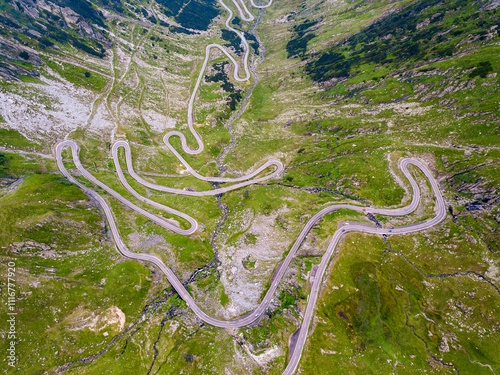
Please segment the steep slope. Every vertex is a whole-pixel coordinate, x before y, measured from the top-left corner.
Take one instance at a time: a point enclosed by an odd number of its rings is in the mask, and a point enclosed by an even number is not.
[[[194,104],[194,127],[205,142],[205,151],[197,156],[181,154],[203,176],[239,177],[276,157],[286,165],[282,177],[213,197],[178,196],[147,189],[125,174],[128,182],[143,196],[184,212],[200,222],[200,230],[188,237],[161,228],[90,184],[110,205],[124,242],[132,251],[157,254],[185,285],[204,311],[220,319],[230,319],[252,310],[262,299],[273,273],[310,217],[329,204],[342,203],[379,207],[406,206],[412,193],[397,164],[401,157],[414,157],[424,162],[436,176],[448,207],[444,222],[422,233],[384,237],[349,233],[337,249],[324,282],[298,372],[304,374],[353,373],[496,373],[500,371],[499,194],[499,11],[499,1],[371,0],[276,0],[265,11],[251,10],[255,20],[245,22],[231,0],[224,2],[236,15],[229,24],[245,34],[250,46],[250,64],[256,75],[246,82],[234,80],[232,63],[221,53],[214,50]],[[188,103],[204,59],[207,44],[221,43],[241,63],[245,52],[239,37],[224,25],[229,13],[215,0],[100,1],[72,0],[0,1],[0,207],[2,283],[7,283],[7,261],[16,262],[18,294],[18,368],[5,367],[4,373],[121,373],[282,374],[293,347],[293,335],[301,324],[314,272],[338,225],[347,220],[388,227],[408,224],[433,217],[433,197],[424,177],[413,171],[422,191],[422,202],[414,214],[398,219],[340,210],[326,216],[312,229],[286,273],[268,310],[254,325],[225,331],[200,323],[158,271],[148,264],[128,261],[117,254],[107,223],[95,203],[60,175],[54,160],[53,143],[68,137],[79,143],[81,163],[96,177],[142,208],[161,213],[130,194],[118,180],[110,149],[115,140],[129,141],[135,170],[149,182],[190,191],[210,190],[225,185],[196,180],[163,144],[163,134],[174,129],[184,133],[191,148],[196,145],[186,126]],[[67,152],[65,165],[81,183],[88,183],[77,174]],[[165,217],[182,227],[188,225],[180,217]],[[179,140],[173,137],[174,148],[182,150]],[[7,320],[1,321],[0,330],[7,332]]]

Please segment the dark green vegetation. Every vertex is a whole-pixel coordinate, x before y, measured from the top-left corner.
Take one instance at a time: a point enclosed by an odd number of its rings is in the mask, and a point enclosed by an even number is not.
[[[308,188],[313,187],[326,194],[336,194],[362,202],[371,201],[378,205],[390,205],[399,203],[403,196],[403,189],[387,183],[387,176],[376,171],[386,168],[387,162],[383,156],[385,152],[380,149],[389,143],[377,137],[369,137],[362,139],[344,141],[341,137],[352,137],[352,133],[349,128],[343,129],[331,128],[329,121],[319,121],[306,125],[292,125],[292,130],[297,133],[306,137],[302,147],[297,150],[293,161],[290,165],[285,176],[286,183],[293,186]],[[313,146],[314,140],[309,132],[324,134],[329,140]],[[358,147],[367,153],[359,154],[356,148]],[[358,166],[353,170],[353,164]],[[335,160],[333,166],[331,160]]]
[[[481,253],[479,248],[461,240],[460,236],[467,232],[465,226],[451,223],[445,226],[451,230],[444,237],[441,230],[415,236],[416,241],[413,245],[402,237],[390,238],[387,245],[382,240],[355,235],[348,237],[319,303],[318,314],[321,320],[314,332],[303,366],[305,373],[315,369],[316,373],[325,374],[343,371],[354,373],[389,373],[395,368],[401,373],[413,373],[414,369],[428,368],[433,373],[455,373],[455,369],[461,373],[491,373],[486,363],[496,372],[500,366],[497,348],[500,338],[497,333],[500,295],[497,285],[489,279],[476,276],[485,273],[488,267],[477,260]],[[456,258],[460,258],[461,268],[456,267]],[[429,255],[431,259],[421,259],[424,253]]]
[[[315,21],[308,21],[308,20],[300,24],[293,26],[293,36],[291,40],[287,43],[286,48],[289,58],[294,57],[298,55],[302,57],[306,54],[308,42],[316,36],[310,29],[315,26],[319,22]]]
[[[17,271],[15,281],[19,298],[16,304],[17,319],[19,364],[23,372],[36,373],[57,359],[52,356],[44,364],[30,359],[51,351],[50,344],[66,350],[57,350],[61,358],[65,358],[83,346],[91,344],[94,339],[87,335],[61,334],[62,320],[80,306],[88,308],[97,307],[99,302],[108,295],[110,306],[117,303],[123,308],[127,307],[108,293],[117,288],[122,288],[116,279],[110,279],[109,292],[104,294],[97,286],[99,282],[92,273],[82,274],[83,268],[91,269],[90,264],[106,267],[111,265],[105,237],[101,234],[90,239],[90,233],[99,233],[103,226],[102,220],[80,190],[66,180],[54,174],[48,174],[46,166],[33,163],[16,155],[6,154],[8,174],[13,179],[24,176],[18,188],[0,197],[0,251],[3,258],[7,257],[15,262]],[[2,262],[2,285],[6,284],[6,262]],[[2,287],[2,298],[5,298],[6,288]],[[83,305],[81,297],[84,293],[86,297]],[[39,311],[52,312],[45,315]],[[141,271],[135,268],[134,275]]]
[[[120,14],[127,13],[127,7],[124,7],[121,0],[100,0],[100,2],[104,7],[112,10]]]
[[[41,243],[48,243],[57,248],[65,247],[76,250],[78,246],[77,240],[81,242],[82,238],[76,238],[71,234],[71,230],[65,230],[63,222],[59,222],[58,217],[72,211],[60,208],[51,209],[49,204],[36,204],[56,195],[63,201],[73,200],[77,201],[84,198],[83,194],[65,179],[53,175],[39,174],[33,174],[26,179],[16,191],[2,198],[1,207],[2,226],[3,230],[0,236],[0,246],[6,247],[13,242],[22,242],[24,238]],[[72,224],[76,227],[81,225],[76,214]],[[73,213],[77,214],[83,206],[73,208]],[[23,210],[18,209],[19,205],[25,206]],[[22,250],[16,252],[23,255]],[[31,225],[24,225],[27,223],[34,223]],[[94,224],[96,220],[88,224]],[[53,216],[55,220],[50,220]],[[15,237],[10,236],[15,233]],[[34,197],[38,198],[36,202]]]
[[[34,17],[27,4],[23,6],[23,2],[0,0],[0,33],[3,37],[12,38],[22,45],[41,50],[54,47],[58,43],[65,45],[71,45],[94,56],[103,57],[105,52],[105,47],[101,42],[87,34],[81,24],[75,29],[68,24],[60,12],[52,12],[46,9],[35,9],[39,17]],[[102,13],[96,10],[92,4],[85,0],[56,0],[54,4],[61,7],[67,7],[87,21],[94,32],[98,33],[98,27],[106,27]],[[0,57],[4,64],[16,64],[16,60],[12,55],[12,47],[8,45],[2,45],[3,52]],[[18,56],[37,65],[39,61],[30,59],[29,54],[25,51],[21,51]],[[102,35],[102,39],[109,43]]]
[[[104,18],[101,12],[96,11],[90,1],[84,0],[55,0],[54,3],[61,7],[67,7],[87,20],[87,22],[96,24],[100,26],[105,27]],[[55,18],[54,15],[50,17]]]
[[[58,54],[61,49],[70,51],[74,48],[85,53],[102,59],[113,45],[108,33],[108,24],[100,9],[105,8],[133,20],[148,20],[153,26],[158,23],[156,17],[139,3],[134,1],[126,6],[119,0],[92,1],[84,0],[58,0],[48,1],[46,7],[33,6],[12,0],[0,0],[0,36],[15,43],[3,43],[0,47],[0,76],[17,81],[25,77],[37,77],[44,64],[38,53]],[[213,18],[219,15],[219,8],[216,0],[202,1],[198,0],[188,1],[187,0],[157,2],[157,6],[169,17],[173,17],[180,27],[171,25],[161,19],[159,25],[166,27],[173,33],[196,34],[196,30],[207,30]],[[23,46],[35,49],[37,53],[28,53]]]
[[[169,17],[174,17],[177,22],[182,26],[186,28],[198,30],[207,30],[213,18],[220,14],[219,13],[218,4],[216,0],[193,0],[189,1],[185,0],[159,0],[156,2],[162,6],[162,10],[165,15]]]
[[[346,77],[357,74],[363,64],[382,65],[389,65],[391,69],[407,68],[433,59],[448,58],[468,48],[468,44],[478,41],[488,40],[498,36],[497,29],[500,12],[497,8],[490,10],[486,8],[488,1],[479,1],[455,0],[443,2],[438,0],[426,0],[417,2],[386,17],[347,39],[346,41],[318,54],[314,59],[306,65],[306,72],[316,81],[320,82],[335,78]],[[303,54],[311,34],[304,35],[302,30],[297,35],[298,40],[292,40],[289,55]],[[309,28],[310,23],[306,22],[304,28]],[[294,30],[302,26],[294,26]],[[481,62],[482,65],[490,62]]]
[[[393,13],[381,8],[386,2],[353,1],[329,15],[327,1],[315,3],[325,6],[301,12],[298,5],[294,24],[285,26],[290,32],[288,41],[281,41],[273,56],[279,56],[286,45],[288,56],[307,61],[305,67],[272,74],[262,80],[252,101],[252,134],[261,134],[256,128],[270,130],[277,123],[296,137],[282,185],[289,187],[290,191],[305,190],[331,201],[340,194],[364,204],[381,206],[398,205],[406,194],[400,187],[391,183],[387,163],[388,157],[416,156],[426,161],[439,178],[450,210],[445,222],[427,233],[389,238],[387,245],[380,239],[358,235],[347,236],[318,303],[318,319],[301,368],[305,374],[430,373],[455,373],[454,366],[462,373],[492,373],[487,364],[497,373],[500,366],[498,351],[500,313],[497,308],[499,302],[498,251],[500,215],[498,189],[499,138],[498,95],[498,7],[488,7],[492,2],[407,2]],[[265,331],[257,342],[271,341],[280,335],[269,327],[278,327],[289,334],[294,330],[270,319],[254,331]],[[319,83],[306,105],[303,71]],[[241,147],[271,148],[272,139],[256,141],[250,137]],[[345,20],[372,25],[353,33],[341,32],[349,25]],[[401,225],[400,221],[377,218],[386,225]],[[323,17],[315,26],[314,10]],[[328,233],[328,219],[319,224]],[[284,367],[280,366],[269,373],[280,374]],[[309,263],[318,259],[311,256],[303,259]],[[407,222],[423,219],[413,216]],[[268,27],[267,32],[281,32]]]
[[[469,75],[470,78],[480,77],[482,78],[486,78],[488,74],[492,72],[493,68],[491,62],[487,61],[483,61],[478,64],[472,71]]]
[[[230,110],[235,110],[237,104],[243,98],[242,91],[235,89],[234,84],[229,81],[227,73],[225,71],[225,67],[229,64],[226,62],[213,65],[212,67],[215,72],[212,76],[206,75],[204,79],[208,82],[222,82],[221,87],[224,91],[230,93],[227,99],[228,105]]]
[[[259,53],[259,43],[255,35],[247,32],[244,33],[246,34],[244,34],[247,41],[247,42],[251,48],[253,48],[254,53],[257,54]]]
[[[174,33],[179,33],[189,35],[193,35],[197,33],[194,31],[192,31],[183,27],[173,26],[174,25],[169,25],[163,21],[159,21],[162,26],[168,27],[170,28],[168,29]]]
[[[0,177],[5,177],[7,174],[9,170],[9,160],[7,156],[5,154],[1,153],[0,154]]]
[[[174,271],[206,312],[221,318],[233,316],[236,307],[255,305],[267,288],[272,273],[311,214],[334,202],[384,207],[406,205],[410,194],[397,182],[399,157],[416,157],[425,162],[438,179],[448,207],[446,221],[429,231],[387,239],[353,234],[346,238],[329,270],[301,367],[302,374],[454,373],[453,365],[463,374],[499,372],[498,268],[500,236],[498,122],[499,83],[498,9],[489,2],[438,2],[358,0],[348,2],[279,0],[263,14],[256,31],[266,50],[263,63],[255,70],[260,79],[240,119],[233,121],[234,145],[227,127],[253,82],[237,83],[225,58],[214,53],[194,107],[196,129],[205,140],[205,153],[184,157],[201,175],[218,176],[220,171],[214,160],[229,149],[220,161],[227,169],[225,176],[248,173],[270,158],[278,158],[287,166],[283,178],[256,184],[216,197],[198,198],[159,193],[142,187],[126,174],[127,181],[142,195],[191,215],[201,224],[200,231],[188,238],[168,231],[135,214],[83,179],[109,202],[125,244],[133,251],[158,254]],[[0,146],[25,151],[24,155],[0,152],[0,250],[4,264],[13,259],[18,267],[21,370],[12,369],[11,373],[50,373],[67,363],[67,374],[131,373],[136,374],[281,374],[286,365],[288,340],[300,325],[310,285],[308,279],[340,221],[371,221],[364,215],[341,210],[327,216],[314,227],[285,276],[267,312],[253,325],[232,332],[202,325],[173,292],[157,269],[137,262],[129,262],[117,254],[100,211],[88,198],[59,174],[53,160],[33,152],[51,153],[52,143],[68,134],[64,126],[49,134],[19,128],[4,105]],[[215,24],[210,19],[219,9],[216,2],[180,1],[145,2],[93,1],[91,7],[119,13],[122,18],[102,19],[113,38],[113,45],[97,40],[107,52],[105,58],[73,49],[63,31],[101,53],[101,47],[81,29],[81,21],[70,22],[57,12],[40,11],[41,24],[52,24],[29,50],[5,47],[2,57],[23,80],[1,84],[1,94],[22,104],[19,96],[57,111],[59,97],[49,100],[43,97],[47,74],[63,87],[89,88],[85,111],[79,119],[95,123],[80,126],[68,136],[80,143],[82,163],[92,174],[141,207],[152,209],[126,191],[117,179],[110,153],[112,127],[116,138],[131,142],[134,166],[147,180],[166,186],[204,190],[215,187],[185,174],[184,168],[163,145],[162,136],[172,126],[186,134],[191,147],[196,143],[185,131],[186,106],[208,44],[222,40],[239,49],[240,39],[225,30],[225,11]],[[433,199],[422,176],[415,172],[422,189],[423,202],[415,214],[402,218],[376,217],[383,226],[396,226],[432,217]],[[244,32],[252,48],[250,61],[257,61],[258,40],[248,32],[253,25],[236,18],[232,23]],[[24,35],[23,18],[4,15],[4,30]],[[209,7],[215,12],[199,10],[200,20],[180,8]],[[319,76],[314,85],[307,70],[312,67]],[[125,313],[124,325],[112,314]],[[187,222],[167,214],[184,227]],[[178,137],[172,143],[181,150]],[[38,115],[25,111],[28,119]]]
[[[6,258],[16,263],[15,285],[19,298],[16,303],[18,341],[17,346],[18,362],[12,373],[21,367],[23,373],[40,373],[86,357],[101,352],[94,359],[101,359],[96,366],[109,366],[108,360],[115,363],[118,354],[122,368],[137,372],[137,366],[149,368],[152,358],[148,357],[145,362],[137,363],[137,347],[129,343],[137,338],[143,340],[158,334],[156,323],[149,324],[156,319],[171,319],[184,312],[177,309],[184,307],[169,287],[159,279],[155,271],[138,262],[125,261],[117,255],[99,211],[77,187],[58,174],[53,173],[55,166],[10,153],[0,153],[0,253],[3,258],[0,277],[2,300],[6,300]],[[196,334],[201,329],[188,323],[172,336],[172,345],[196,356],[209,335],[218,334],[212,328]],[[172,236],[168,242],[179,247],[179,263],[190,264],[196,256],[195,263],[203,262],[199,244],[190,249],[182,236]],[[173,373],[185,363],[183,353],[175,351],[170,358],[178,358]],[[163,335],[158,347],[164,353],[169,345],[170,335]],[[207,273],[202,272],[189,281],[196,282],[205,278]],[[4,340],[0,347],[4,352],[9,344]],[[142,227],[155,232],[145,223],[138,223]],[[7,328],[5,319],[0,325],[4,332]],[[158,365],[170,367],[160,358]],[[6,313],[7,305],[3,304],[1,312]],[[128,233],[124,224],[122,234]],[[226,335],[223,340],[232,344]],[[88,371],[101,372],[92,368]]]
[[[244,50],[241,42],[241,38],[236,34],[226,29],[222,29],[222,39],[229,42],[224,45],[234,47],[235,52],[238,54],[242,54]],[[245,38],[255,54],[258,54],[259,46],[258,40],[257,40],[256,36],[248,32],[244,32]]]
[[[222,39],[229,42],[224,45],[229,46],[230,46],[234,48],[234,49],[237,54],[241,54],[243,52],[243,48],[241,44],[241,40],[239,36],[233,32],[223,28],[222,33]]]
[[[20,149],[29,148],[32,150],[38,148],[39,145],[32,142],[27,139],[20,133],[18,131],[6,129],[0,129],[0,146],[9,147],[7,146],[18,148]]]
[[[97,73],[93,72],[92,73],[81,67],[75,65],[62,63],[56,63],[52,61],[48,61],[47,64],[50,68],[59,73],[59,74],[70,82],[78,86],[82,86],[88,89],[99,92],[107,85],[107,80],[101,75]]]

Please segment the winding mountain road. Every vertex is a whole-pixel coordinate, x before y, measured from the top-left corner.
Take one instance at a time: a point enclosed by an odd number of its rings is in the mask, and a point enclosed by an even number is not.
[[[235,184],[208,191],[196,191],[171,188],[151,183],[142,178],[134,171],[130,147],[126,141],[117,141],[112,148],[112,153],[119,179],[123,186],[137,199],[156,208],[185,219],[191,226],[187,229],[183,229],[174,222],[139,207],[97,179],[82,166],[79,157],[79,148],[76,142],[67,139],[56,144],[54,149],[59,169],[67,178],[100,204],[104,212],[119,252],[124,256],[136,260],[150,262],[160,268],[179,295],[200,319],[206,323],[220,328],[235,328],[248,325],[256,321],[266,310],[274,295],[286,271],[309,232],[324,216],[339,209],[347,209],[359,212],[393,216],[401,216],[409,214],[417,208],[420,198],[419,186],[409,170],[409,166],[413,165],[422,171],[429,182],[436,199],[435,216],[428,220],[389,229],[375,227],[365,223],[355,222],[346,222],[339,225],[317,269],[312,285],[303,322],[299,332],[294,350],[290,354],[289,362],[283,374],[293,374],[297,369],[307,337],[315,306],[324,275],[340,239],[346,234],[352,232],[360,232],[378,235],[405,234],[420,231],[431,227],[442,221],[446,217],[445,204],[437,183],[432,174],[423,163],[417,160],[405,158],[399,161],[399,167],[413,188],[412,200],[408,206],[394,209],[374,208],[343,204],[330,205],[317,212],[305,225],[285,258],[275,270],[268,290],[260,304],[251,312],[232,320],[222,320],[210,316],[200,309],[193,298],[172,271],[159,257],[153,254],[136,253],[129,250],[122,240],[110,207],[100,195],[77,180],[67,169],[62,156],[63,150],[69,147],[72,153],[72,158],[76,168],[85,179],[104,190],[113,197],[129,208],[167,229],[185,235],[191,235],[197,231],[198,223],[194,218],[182,212],[153,201],[135,191],[127,181],[120,164],[118,153],[121,147],[125,150],[126,161],[128,172],[137,182],[151,189],[174,194],[197,196],[217,195],[255,183],[278,177],[284,169],[283,164],[278,160],[270,160],[246,176],[234,178],[214,177],[205,177],[198,174],[170,144],[169,139],[173,136],[180,136],[183,150],[188,154],[197,154],[203,151],[203,140],[194,128],[193,107],[196,95],[209,59],[211,48],[217,48],[224,52],[234,65],[234,78],[240,82],[250,78],[247,64],[249,49],[243,34],[228,25],[234,13],[220,0],[221,4],[230,14],[225,25],[240,36],[245,47],[244,66],[246,78],[239,78],[240,65],[221,46],[214,44],[207,46],[205,60],[189,103],[188,112],[188,125],[198,144],[198,148],[193,150],[188,147],[185,136],[179,132],[170,132],[163,137],[166,145],[196,178],[210,182],[236,183]],[[242,0],[232,0],[242,19],[249,21],[253,18]],[[269,174],[257,177],[268,168],[276,168]],[[252,2],[253,7],[263,8],[271,5],[272,1],[265,6],[257,6]]]
[[[307,336],[315,305],[326,269],[337,245],[342,236],[350,232],[361,232],[380,235],[405,234],[419,231],[432,227],[444,219],[446,214],[445,204],[436,181],[424,164],[414,159],[400,159],[399,166],[413,188],[413,195],[411,203],[405,207],[393,209],[382,209],[342,204],[328,206],[318,212],[307,222],[284,260],[275,271],[272,277],[272,282],[261,303],[250,313],[229,321],[214,318],[203,312],[170,268],[166,266],[160,258],[151,254],[134,253],[128,249],[122,240],[109,206],[101,196],[76,180],[65,167],[62,157],[63,148],[70,147],[72,152],[74,164],[83,177],[104,190],[123,204],[135,211],[146,216],[163,227],[185,235],[194,233],[197,228],[197,222],[188,215],[157,203],[141,196],[132,189],[126,181],[123,172],[119,172],[119,177],[124,186],[138,198],[155,207],[183,217],[191,223],[191,229],[183,230],[160,216],[151,213],[137,206],[92,176],[81,164],[78,155],[78,145],[72,141],[62,141],[56,145],[56,154],[58,166],[64,175],[72,182],[76,184],[88,195],[95,199],[103,209],[119,251],[123,256],[136,260],[151,262],[164,272],[168,280],[186,303],[201,320],[211,325],[224,328],[235,328],[249,325],[259,318],[265,311],[274,295],[277,288],[287,269],[310,230],[326,215],[339,209],[349,209],[354,211],[391,216],[404,216],[415,210],[419,203],[420,197],[420,191],[417,183],[409,171],[408,166],[413,165],[420,169],[428,180],[436,197],[435,216],[431,219],[391,229],[374,227],[366,223],[350,222],[343,223],[335,232],[326,252],[323,256],[312,285],[302,326],[293,352],[290,356],[290,360],[284,374],[292,374],[298,365]],[[202,196],[207,192],[193,192],[189,195]],[[211,194],[217,194],[217,190],[213,190]]]

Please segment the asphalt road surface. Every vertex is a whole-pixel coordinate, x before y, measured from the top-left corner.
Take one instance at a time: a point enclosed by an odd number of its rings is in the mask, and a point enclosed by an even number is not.
[[[188,105],[188,126],[198,144],[198,149],[189,149],[184,134],[174,131],[166,134],[164,140],[167,146],[185,166],[192,175],[201,180],[210,182],[233,183],[235,184],[207,191],[196,191],[172,188],[151,183],[145,180],[134,171],[129,143],[120,140],[113,145],[112,152],[118,176],[123,186],[137,199],[158,209],[185,219],[191,226],[187,229],[180,228],[175,222],[150,212],[136,205],[97,179],[83,167],[78,156],[79,149],[77,143],[68,139],[55,145],[55,151],[58,167],[66,177],[99,203],[104,212],[119,252],[124,256],[131,259],[153,263],[164,272],[168,280],[186,303],[201,320],[210,325],[225,328],[234,328],[249,325],[258,319],[264,313],[272,299],[290,263],[309,232],[325,215],[339,209],[348,209],[359,212],[393,216],[404,216],[415,210],[419,203],[420,190],[408,167],[412,164],[422,171],[430,183],[436,198],[435,215],[432,219],[390,229],[386,228],[378,228],[365,223],[346,222],[339,225],[316,271],[301,328],[287,366],[283,374],[293,374],[297,369],[307,337],[315,306],[327,267],[342,236],[352,232],[362,232],[378,235],[405,234],[424,230],[441,222],[446,215],[444,202],[436,181],[425,165],[416,159],[406,159],[399,160],[399,166],[413,188],[413,194],[411,202],[407,207],[388,209],[339,204],[328,206],[319,211],[306,223],[286,257],[275,270],[271,280],[271,284],[261,303],[251,312],[232,320],[221,320],[210,316],[200,309],[194,300],[169,267],[156,255],[132,252],[123,243],[110,207],[100,195],[77,180],[65,167],[62,155],[63,149],[70,147],[72,154],[72,158],[76,168],[82,176],[94,185],[99,187],[126,206],[165,228],[184,235],[189,235],[197,232],[198,224],[195,219],[182,212],[153,201],[137,193],[126,180],[118,158],[118,150],[124,148],[128,172],[136,181],[149,188],[168,193],[195,196],[216,195],[279,176],[284,168],[280,160],[270,160],[246,176],[234,178],[218,177],[205,177],[198,174],[173,147],[169,141],[172,136],[180,137],[183,151],[191,155],[201,153],[204,148],[202,138],[194,128],[193,105],[213,48],[219,49],[230,59],[234,66],[234,79],[238,81],[249,80],[248,60],[249,48],[243,34],[229,26],[234,13],[220,0],[230,15],[225,23],[228,28],[239,35],[245,48],[244,62],[245,78],[239,78],[240,65],[224,48],[216,44],[207,45],[204,63]],[[241,19],[249,21],[254,19],[242,0],[232,0],[238,11]],[[269,168],[275,168],[271,173],[258,177],[263,172]],[[253,7],[264,8],[272,4],[272,0],[266,6],[257,6],[252,2]]]
[[[424,164],[417,160],[411,159],[400,159],[399,166],[413,188],[413,195],[411,203],[405,207],[393,209],[382,209],[342,204],[328,206],[316,213],[305,225],[285,259],[279,264],[272,277],[272,282],[263,300],[253,311],[235,319],[227,321],[211,317],[201,310],[171,269],[165,265],[159,257],[151,254],[135,253],[129,250],[122,241],[110,208],[101,196],[76,180],[65,167],[62,157],[63,148],[70,147],[72,151],[74,164],[83,177],[104,190],[112,196],[131,209],[150,218],[165,228],[186,235],[194,233],[197,228],[197,222],[189,216],[178,211],[149,200],[135,193],[138,199],[143,200],[155,207],[180,216],[191,222],[192,227],[188,230],[183,230],[160,216],[151,213],[137,206],[95,178],[81,165],[78,155],[78,145],[72,141],[61,141],[55,148],[58,166],[64,175],[100,204],[103,209],[119,251],[124,256],[133,259],[153,263],[164,272],[168,280],[186,303],[201,320],[214,326],[226,328],[246,326],[258,319],[265,311],[274,295],[279,284],[293,258],[309,232],[325,215],[339,209],[349,209],[354,211],[391,216],[402,216],[410,213],[419,205],[420,193],[418,185],[408,169],[408,165],[413,165],[420,169],[429,181],[436,197],[435,216],[431,219],[390,229],[386,228],[378,228],[365,223],[351,222],[342,223],[335,232],[326,252],[323,256],[313,281],[303,322],[296,345],[284,374],[292,374],[298,365],[307,336],[315,305],[325,272],[337,245],[342,236],[350,232],[362,232],[380,235],[403,234],[420,231],[431,227],[443,220],[446,214],[444,202],[436,181]],[[122,172],[120,179],[126,188],[128,184],[125,180]],[[205,195],[204,192],[189,192],[193,195]],[[129,191],[135,191],[128,186]]]
[[[220,194],[246,186],[274,178],[278,177],[284,169],[283,164],[277,160],[271,160],[265,163],[253,172],[245,176],[235,178],[205,177],[199,174],[186,162],[181,158],[183,163],[191,174],[195,177],[201,180],[211,182],[239,182],[238,184],[207,191],[198,192],[175,188],[172,188],[161,185],[154,184],[144,179],[136,173],[133,167],[131,152],[129,144],[124,141],[117,141],[112,148],[112,153],[115,166],[120,180],[125,186],[126,182],[118,157],[118,150],[122,147],[125,151],[126,163],[129,174],[138,182],[143,185],[154,190],[176,194],[194,196],[211,196]],[[275,171],[268,175],[262,177],[251,179],[272,166],[276,167]],[[131,190],[126,186],[129,191]]]

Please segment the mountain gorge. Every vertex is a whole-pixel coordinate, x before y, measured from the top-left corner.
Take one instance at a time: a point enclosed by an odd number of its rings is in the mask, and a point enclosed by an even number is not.
[[[15,261],[17,293],[17,363],[3,368],[4,374],[154,374],[282,374],[293,356],[317,270],[335,232],[355,223],[391,230],[383,235],[355,232],[343,235],[326,270],[296,374],[409,374],[496,373],[500,371],[500,273],[499,269],[500,217],[500,2],[496,0],[275,0],[269,5],[241,0],[0,0],[0,242],[2,298],[7,300],[8,264]],[[122,257],[103,206],[81,186],[98,193],[109,207],[124,245],[133,253],[153,255],[167,265],[205,313],[221,320],[232,320],[254,311],[272,285],[279,284],[263,314],[251,324],[237,328],[218,328],[200,320],[156,265]],[[402,158],[416,159],[430,170],[443,196],[446,212],[441,223],[415,233],[393,234],[392,229],[433,219],[438,202],[429,181],[415,165],[408,168],[420,189],[421,200],[412,214],[388,217],[366,209],[400,209],[409,205],[414,190],[400,168]],[[77,183],[62,176],[55,146],[66,139],[77,143],[81,164],[91,175],[139,208],[186,232],[191,226],[185,215],[196,220],[197,230],[187,236],[161,226],[84,177],[68,148],[62,149],[61,162]],[[312,226],[280,281],[273,279],[303,228],[316,213],[332,204],[355,205],[365,210],[335,209]],[[122,148],[113,158],[113,144],[125,140],[130,146],[133,169],[146,183],[178,189],[183,194],[171,194],[146,187],[135,178]],[[223,178],[239,181],[252,173],[263,179],[219,194],[195,194],[231,186]],[[272,159],[283,163],[282,173],[268,180],[272,168],[254,172]],[[6,318],[0,324],[2,353],[8,349]],[[184,134],[186,146],[178,135],[163,139],[172,130]],[[119,162],[130,190],[117,175]],[[177,210],[166,213],[149,201]],[[5,303],[0,311],[6,317],[8,307]]]

